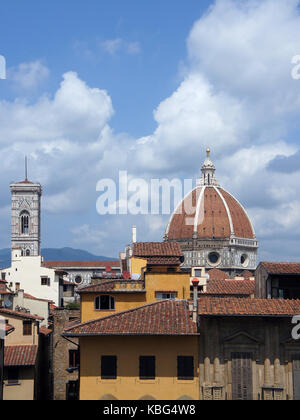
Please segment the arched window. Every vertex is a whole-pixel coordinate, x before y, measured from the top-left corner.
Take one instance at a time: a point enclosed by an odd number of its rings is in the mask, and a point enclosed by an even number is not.
[[[115,298],[111,296],[107,295],[100,295],[102,296],[97,296],[95,299],[95,310],[115,310]]]
[[[28,248],[26,251],[26,256],[30,256],[30,250]]]
[[[29,217],[30,217],[28,212],[24,211],[25,212],[22,212],[20,217],[21,229],[21,234],[29,234]]]

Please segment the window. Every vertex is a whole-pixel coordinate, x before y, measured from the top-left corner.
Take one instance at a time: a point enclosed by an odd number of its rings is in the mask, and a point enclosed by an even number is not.
[[[76,276],[75,281],[76,284],[81,284],[82,282],[82,277],[80,276]]]
[[[80,362],[80,357],[79,350],[75,349],[76,350],[69,350],[69,367],[71,368],[75,368],[79,366]]]
[[[23,321],[23,334],[24,336],[28,336],[32,335],[32,321]]]
[[[18,367],[8,367],[7,370],[7,381],[8,385],[15,385],[19,383],[19,371]]]
[[[30,256],[30,250],[28,248],[26,251],[26,256]]]
[[[20,283],[15,283],[15,287],[16,291],[19,291],[20,289]]]
[[[139,367],[140,375],[140,379],[145,380],[155,379],[155,356],[140,356],[140,363]]]
[[[102,356],[101,359],[101,378],[104,379],[116,379],[117,377],[117,356]]]
[[[156,299],[161,300],[172,300],[176,299],[177,295],[177,292],[156,292]]]
[[[177,375],[178,379],[183,380],[190,380],[194,379],[194,360],[193,356],[178,356],[177,363]]]
[[[220,258],[221,260],[220,254],[219,254],[216,252],[210,252],[208,256],[208,260],[211,265],[218,265],[220,262]]]
[[[115,301],[114,297],[107,295],[104,295],[96,297],[95,302],[95,309],[98,310],[115,310]]]
[[[48,277],[41,277],[41,285],[44,286],[50,286],[50,278]]]
[[[20,217],[21,221],[21,234],[29,234],[29,213],[25,211],[23,212],[22,212]]]

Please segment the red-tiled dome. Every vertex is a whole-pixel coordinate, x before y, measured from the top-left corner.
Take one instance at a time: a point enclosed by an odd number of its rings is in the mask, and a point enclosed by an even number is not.
[[[218,186],[211,186],[203,185],[196,188],[181,202],[172,216],[166,230],[166,237],[168,240],[195,239],[229,238],[234,236],[240,238],[255,239],[255,233],[246,212],[238,201],[226,191]]]

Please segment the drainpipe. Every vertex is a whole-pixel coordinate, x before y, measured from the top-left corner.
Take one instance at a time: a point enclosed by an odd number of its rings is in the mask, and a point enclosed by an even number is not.
[[[199,280],[195,278],[192,280],[193,290],[193,322],[197,322],[197,316],[198,310],[197,306],[198,298],[198,290]]]

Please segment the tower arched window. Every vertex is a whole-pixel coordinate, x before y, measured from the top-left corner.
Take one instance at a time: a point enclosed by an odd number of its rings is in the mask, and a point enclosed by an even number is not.
[[[27,211],[23,211],[25,212],[22,212],[20,217],[21,229],[21,234],[29,234],[29,219],[30,217],[28,212]]]

